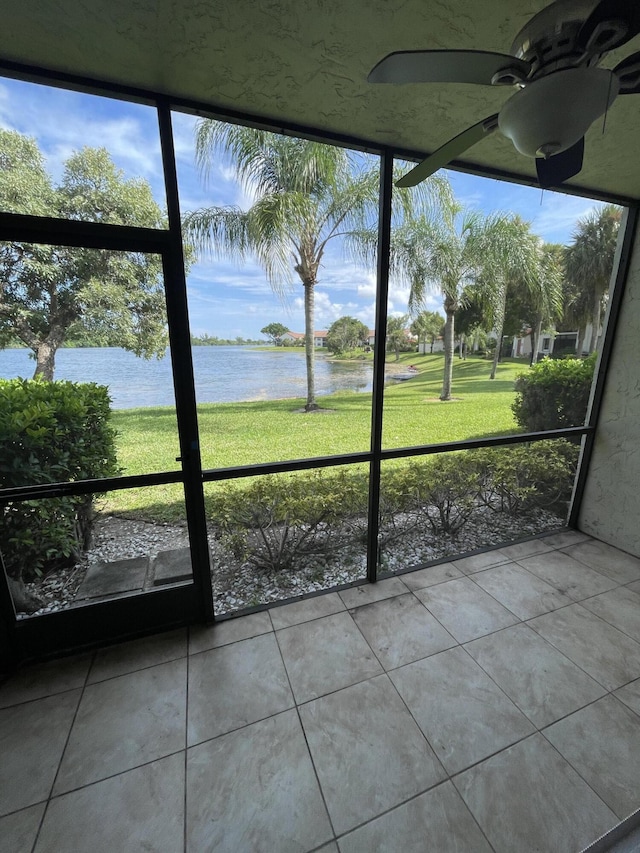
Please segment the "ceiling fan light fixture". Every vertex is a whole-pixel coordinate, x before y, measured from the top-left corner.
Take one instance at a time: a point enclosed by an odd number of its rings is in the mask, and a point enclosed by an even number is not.
[[[536,80],[514,94],[503,106],[499,115],[499,128],[502,134],[511,139],[516,149],[521,153],[531,157],[541,156],[548,157],[566,150],[578,142],[596,119],[602,116],[615,99],[619,90],[619,80],[610,70],[594,67],[565,69]]]

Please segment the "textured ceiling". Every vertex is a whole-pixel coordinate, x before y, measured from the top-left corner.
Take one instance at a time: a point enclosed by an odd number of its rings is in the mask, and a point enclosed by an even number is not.
[[[534,0],[340,0],[108,0],[4,0],[0,34],[0,58],[125,84],[262,116],[276,122],[300,124],[410,150],[429,152],[474,122],[496,112],[510,94],[503,89],[459,84],[376,86],[366,83],[366,74],[377,61],[391,51],[425,48],[483,49],[507,52],[518,30],[547,3]],[[640,138],[640,95],[619,97],[608,115],[605,135],[600,121],[587,134],[584,170],[569,184],[611,195],[640,198],[640,168],[637,149]],[[534,163],[516,153],[510,142],[496,133],[470,150],[466,163],[473,167],[487,167],[534,178]],[[640,35],[602,63],[609,67],[640,47]]]

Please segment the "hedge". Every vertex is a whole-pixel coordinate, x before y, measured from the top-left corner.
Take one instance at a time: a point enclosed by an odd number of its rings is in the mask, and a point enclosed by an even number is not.
[[[583,425],[585,422],[596,357],[595,353],[586,359],[568,358],[556,360],[545,358],[516,378],[515,387],[517,393],[512,408],[516,420],[521,427],[528,431],[541,431]]]
[[[456,536],[472,517],[487,510],[518,517],[542,508],[563,517],[570,500],[579,452],[577,444],[561,439],[510,446],[442,454],[384,465],[380,488],[379,543],[381,549],[392,548],[394,540],[415,532],[427,538],[430,534]],[[206,497],[207,509],[213,530],[222,543],[239,560],[267,573],[302,569],[311,561],[325,560],[355,541],[364,544],[367,534],[368,476],[362,469],[327,469],[303,473],[265,475],[220,486]]]
[[[91,383],[13,379],[0,381],[0,484],[3,488],[113,476],[119,473],[116,459],[115,432],[110,423],[110,400],[107,387]],[[15,579],[28,581],[56,567],[72,563],[80,552],[88,547],[91,537],[93,496],[83,496],[7,502],[1,507],[0,548],[8,574]]]

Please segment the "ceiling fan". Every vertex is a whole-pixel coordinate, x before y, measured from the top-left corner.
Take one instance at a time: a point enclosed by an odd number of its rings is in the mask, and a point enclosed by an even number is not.
[[[370,83],[463,83],[516,87],[517,91],[507,100],[499,112],[480,121],[448,141],[398,181],[399,188],[415,186],[497,129],[510,140],[520,153],[535,158],[539,184],[544,188],[556,186],[581,171],[584,154],[584,135],[594,121],[605,113],[619,94],[640,94],[640,52],[633,53],[611,70],[597,67],[607,52],[619,47],[640,33],[640,2],[633,0],[557,0],[532,18],[515,38],[509,54],[471,50],[418,50],[393,52],[377,63],[367,77]]]

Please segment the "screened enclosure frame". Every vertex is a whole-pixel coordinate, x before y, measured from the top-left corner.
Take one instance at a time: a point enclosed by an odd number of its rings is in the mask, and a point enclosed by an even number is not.
[[[582,436],[582,446],[568,521],[569,528],[576,526],[595,435],[638,218],[638,203],[632,199],[604,197],[601,193],[571,193],[626,206],[619,239],[604,339],[585,425],[565,429],[388,449],[382,448],[385,354],[385,335],[375,335],[370,450],[361,452],[204,470],[201,463],[175,156],[171,124],[171,111],[184,112],[307,138],[377,155],[380,159],[376,317],[376,329],[386,328],[394,158],[419,159],[422,153],[377,146],[363,139],[332,135],[315,129],[279,122],[142,90],[1,61],[0,75],[153,106],[157,111],[167,205],[168,228],[156,230],[0,212],[0,241],[16,240],[43,244],[146,252],[161,256],[162,262],[179,441],[181,470],[140,475],[0,489],[0,506],[10,501],[85,494],[172,483],[183,483],[193,574],[192,582],[161,590],[93,603],[27,619],[17,619],[4,570],[0,570],[0,642],[6,646],[5,659],[36,657],[194,622],[210,622],[219,617],[214,613],[203,483],[235,480],[263,474],[284,473],[364,463],[369,467],[367,577],[355,583],[376,582],[378,575],[378,519],[381,465],[384,461],[463,450],[521,444],[549,439]],[[480,175],[523,183],[523,178],[488,170]]]

